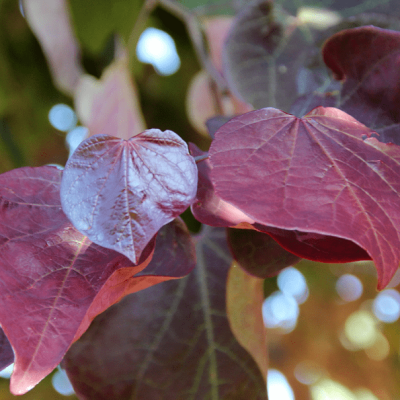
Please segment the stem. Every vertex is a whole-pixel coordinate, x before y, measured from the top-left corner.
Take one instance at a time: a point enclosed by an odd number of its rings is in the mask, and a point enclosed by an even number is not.
[[[214,81],[221,92],[227,91],[227,85],[224,78],[212,63],[205,48],[202,32],[196,16],[195,14],[185,7],[177,3],[173,0],[158,0],[159,4],[167,10],[180,19],[185,23],[189,36],[191,40],[199,62],[202,68],[206,70]]]
[[[208,151],[206,154],[199,156],[193,157],[195,160],[196,164],[209,158],[209,156]]]

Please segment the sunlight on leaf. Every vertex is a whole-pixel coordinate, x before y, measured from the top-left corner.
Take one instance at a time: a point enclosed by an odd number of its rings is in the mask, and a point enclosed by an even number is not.
[[[381,143],[371,136],[373,131],[338,109],[319,107],[301,119],[271,108],[254,111],[232,119],[217,132],[210,148],[211,176],[217,195],[262,225],[289,231],[295,230],[346,239],[367,251],[375,262],[379,277],[378,289],[384,288],[397,270],[400,260],[400,217],[398,213],[400,186],[400,146]],[[348,255],[348,261],[368,259],[368,255],[359,252]],[[311,251],[307,258],[319,260],[318,256],[313,258]],[[336,253],[333,247],[331,253]]]
[[[61,202],[65,213],[77,229],[99,245],[120,252],[136,263],[145,247],[160,228],[181,214],[192,202],[195,196],[197,185],[197,169],[193,157],[189,155],[186,143],[172,131],[163,131],[152,129],[143,132],[127,140],[105,135],[96,135],[84,141],[70,158],[63,172],[61,188]]]

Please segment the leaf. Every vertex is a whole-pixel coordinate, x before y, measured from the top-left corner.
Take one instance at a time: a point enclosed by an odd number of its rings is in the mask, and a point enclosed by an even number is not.
[[[100,246],[115,250],[125,255],[134,263],[138,261],[143,250],[160,228],[181,214],[191,203],[195,196],[197,185],[197,169],[193,158],[189,155],[186,143],[172,131],[161,131],[157,129],[151,129],[125,140],[106,135],[97,135],[84,140],[69,159],[64,170],[61,187],[61,201],[64,212],[78,230]]]
[[[42,47],[51,71],[55,85],[61,90],[70,95],[73,94],[83,70],[80,63],[80,52],[79,45],[73,31],[70,23],[68,5],[65,0],[24,0],[23,5],[25,14],[30,27],[38,39]]]
[[[267,108],[242,115],[231,120],[218,131],[210,147],[211,177],[217,195],[252,218],[258,223],[269,227],[292,231],[298,231],[341,238],[352,242],[366,251],[376,264],[379,279],[378,289],[385,287],[395,272],[400,262],[399,245],[400,222],[398,213],[399,191],[399,166],[400,152],[397,146],[378,142],[372,135],[372,131],[345,113],[336,109],[319,107],[301,119],[272,108]]]
[[[199,222],[216,227],[232,227],[242,223],[254,224],[254,220],[250,218],[238,209],[226,202],[216,195],[210,176],[211,166],[208,159],[204,159],[198,163],[198,184],[196,197],[191,206],[191,210],[194,216]],[[208,153],[200,151],[194,143],[190,143],[189,146],[191,154],[195,157],[204,156]]]
[[[11,345],[3,331],[0,327],[0,371],[12,364],[14,360],[14,354]]]
[[[228,274],[227,285],[227,313],[231,329],[233,333],[239,342],[252,356],[257,363],[264,379],[266,379],[268,370],[268,360],[267,331],[264,325],[262,314],[262,305],[264,301],[263,288],[264,284],[264,280],[250,275],[245,272],[233,262]],[[241,232],[241,230],[235,230],[231,229],[231,231]]]
[[[34,168],[22,168],[0,175],[0,287],[2,295],[0,299],[0,323],[12,346],[15,356],[15,366],[11,381],[11,391],[15,394],[23,394],[34,386],[58,365],[70,345],[82,335],[96,316],[127,294],[143,289],[160,282],[187,274],[194,266],[189,234],[184,234],[181,222],[173,222],[163,228],[155,251],[153,239],[143,252],[139,263],[135,265],[121,254],[98,246],[77,231],[67,219],[61,208],[59,193],[62,172],[53,167]],[[157,259],[171,255],[171,247],[192,261],[166,269],[152,267],[150,276],[134,276],[149,264],[153,251]]]
[[[297,71],[306,63],[312,41],[308,41],[302,31],[298,30],[298,21],[280,8],[274,7],[271,0],[259,0],[248,3],[236,17],[224,48],[223,56],[224,74],[228,82],[229,88],[241,99],[251,104],[256,108],[269,106],[289,110],[290,106],[297,96]]]
[[[206,227],[197,242],[197,265],[194,273],[183,279],[164,283],[126,298],[97,318],[87,332],[68,352],[63,362],[75,390],[81,399],[151,399],[162,398],[166,400],[212,399],[266,399],[265,386],[254,361],[235,340],[230,330],[225,311],[225,283],[231,259],[228,255],[224,231]]]
[[[104,72],[100,81],[89,75],[84,75],[81,79],[75,95],[75,104],[78,115],[83,124],[88,127],[91,136],[98,134],[106,134],[118,137],[123,139],[127,139],[145,130],[145,123],[141,110],[136,89],[130,75],[127,64],[126,58],[122,57],[111,64]]]
[[[88,49],[90,53],[97,54],[101,52],[108,38],[115,33],[120,34],[126,40],[128,39],[143,3],[143,0],[120,0],[111,2],[108,0],[69,0],[72,17],[78,37],[83,46]]]
[[[370,26],[344,30],[334,35],[326,42],[322,50],[325,63],[334,72],[334,77],[342,82],[342,89],[335,106],[343,110],[361,122],[380,133],[379,141],[400,143],[400,119],[398,111],[398,106],[400,99],[400,63],[399,59],[400,53],[400,32]]]
[[[269,235],[265,233],[253,230],[233,229],[228,229],[228,242],[232,253],[235,259],[242,268],[249,274],[258,278],[266,278],[276,276],[282,269],[295,264],[301,260],[301,258],[289,252],[283,248]]]

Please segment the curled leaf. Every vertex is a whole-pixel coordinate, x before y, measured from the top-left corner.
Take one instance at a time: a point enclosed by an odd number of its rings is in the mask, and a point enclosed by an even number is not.
[[[319,107],[301,119],[272,108],[261,109],[232,119],[217,132],[209,153],[212,167],[211,176],[217,195],[240,210],[260,224],[284,230],[306,232],[340,238],[350,241],[365,250],[375,263],[378,271],[379,288],[385,287],[397,269],[400,261],[400,216],[398,206],[400,198],[400,146],[381,143],[372,137],[373,131],[340,110]],[[354,260],[360,259],[360,251],[354,255]]]

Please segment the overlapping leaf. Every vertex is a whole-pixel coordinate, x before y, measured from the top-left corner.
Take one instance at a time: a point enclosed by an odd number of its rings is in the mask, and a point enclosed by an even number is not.
[[[262,315],[262,305],[264,301],[264,280],[250,275],[233,263],[228,274],[226,303],[227,301],[227,313],[231,329],[240,344],[252,355],[265,379],[267,378],[268,366],[268,352],[266,328],[265,328]],[[239,232],[240,230],[233,230]]]
[[[127,139],[145,130],[145,123],[141,110],[135,85],[131,78],[128,67],[126,57],[123,56],[116,60],[106,69],[102,75],[101,80],[97,80],[93,77],[89,75],[85,75],[81,78],[74,97],[77,113],[82,123],[89,128],[90,136],[98,134],[106,134],[118,137],[123,139]]]
[[[268,0],[259,0],[248,3],[236,17],[228,38],[225,44],[223,56],[224,72],[231,90],[240,98],[251,104],[256,108],[267,107],[276,107],[287,111],[298,94],[298,70],[303,67],[309,57],[312,40],[308,40],[298,26],[296,19],[279,8],[273,6],[273,2]],[[313,90],[310,86],[307,90]]]
[[[211,176],[217,195],[240,210],[260,224],[277,229],[337,237],[352,242],[366,251],[376,264],[379,280],[378,287],[383,288],[390,280],[400,263],[400,217],[398,208],[400,188],[400,151],[396,145],[384,144],[371,137],[372,131],[345,113],[336,109],[319,107],[302,119],[271,108],[255,111],[233,119],[226,124],[218,131],[210,149]],[[359,259],[360,251],[354,259]]]
[[[61,189],[61,201],[64,211],[76,228],[94,242],[104,247],[115,250],[125,255],[135,263],[139,260],[140,254],[151,239],[161,227],[182,213],[193,201],[197,186],[197,169],[193,158],[189,155],[186,143],[174,132],[151,129],[125,140],[105,135],[97,135],[84,141],[70,158],[63,173]]]
[[[82,399],[152,399],[159,398],[177,400],[216,398],[251,399],[266,399],[265,384],[254,361],[233,338],[225,312],[225,283],[231,260],[227,249],[224,231],[207,227],[197,240],[197,265],[195,271],[186,278],[161,284],[127,297],[97,318],[84,336],[71,347],[64,360],[64,366],[78,396]]]
[[[61,209],[59,191],[62,172],[53,167],[38,167],[13,170],[0,176],[0,197],[2,206],[0,216],[0,283],[1,289],[0,306],[0,323],[12,346],[15,356],[15,366],[11,381],[11,389],[14,394],[21,394],[29,390],[58,365],[70,345],[82,335],[94,317],[129,293],[143,289],[161,281],[184,275],[193,268],[193,261],[186,263],[186,269],[181,267],[174,271],[156,269],[151,276],[132,277],[150,262],[154,245],[153,239],[143,252],[138,264],[134,264],[122,255],[94,244],[74,228]],[[169,256],[171,247],[187,247],[186,254],[190,254],[190,237],[182,241],[182,224],[170,223],[157,246],[157,251]]]
[[[240,266],[248,273],[256,277],[265,278],[275,276],[283,269],[287,267],[295,264],[301,260],[301,258],[283,248],[269,235],[265,233],[253,230],[233,229],[228,229],[228,240],[233,256]]]
[[[400,115],[398,109],[400,98],[400,32],[370,26],[345,30],[338,33],[330,38],[325,44],[323,50],[323,55],[326,65],[333,71],[335,78],[343,82],[341,94],[337,106],[380,134],[379,141],[400,143]]]
[[[53,78],[55,85],[60,89],[71,95],[73,94],[83,70],[80,64],[79,44],[76,39],[70,21],[67,0],[29,0],[22,2],[28,23],[40,42],[46,56]]]

